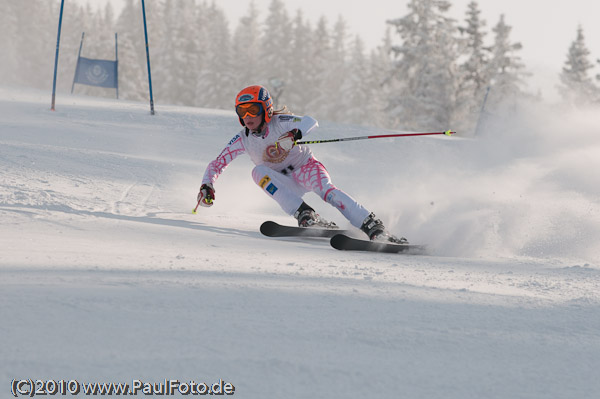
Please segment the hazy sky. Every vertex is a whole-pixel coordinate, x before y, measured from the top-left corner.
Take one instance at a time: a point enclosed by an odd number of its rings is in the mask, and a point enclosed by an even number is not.
[[[501,14],[505,14],[505,22],[513,28],[511,37],[513,41],[519,41],[524,47],[520,54],[533,76],[530,85],[530,89],[536,91],[540,89],[546,98],[556,95],[554,87],[558,82],[557,76],[564,64],[569,46],[575,40],[578,26],[583,26],[587,46],[595,63],[600,57],[600,0],[478,0],[483,19],[487,22],[488,40],[492,40],[491,28],[497,23]],[[407,13],[409,0],[372,0],[364,1],[334,0],[285,0],[286,7],[293,16],[298,8],[302,8],[305,18],[314,18],[315,23],[321,15],[325,15],[332,25],[341,14],[349,25],[350,32],[358,34],[370,49],[380,44],[386,29],[385,20],[401,17]],[[231,30],[236,26],[241,16],[247,11],[250,0],[213,0],[227,13]],[[465,18],[467,4],[472,0],[449,0],[453,4],[449,14],[461,23]],[[271,0],[253,0],[259,10],[264,8],[266,16]],[[103,4],[110,1],[118,8],[124,0],[91,0],[94,4]],[[155,0],[145,0],[148,9]],[[67,0],[85,4],[88,0]],[[595,74],[600,72],[600,65],[596,63]]]

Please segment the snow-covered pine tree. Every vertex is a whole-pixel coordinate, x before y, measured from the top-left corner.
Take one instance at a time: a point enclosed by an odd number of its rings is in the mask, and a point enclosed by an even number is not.
[[[590,52],[585,43],[585,38],[583,29],[580,25],[577,30],[577,36],[570,46],[564,66],[560,75],[560,80],[561,84],[558,88],[560,93],[563,97],[564,101],[577,106],[586,105],[598,99],[599,89],[594,83],[590,73],[594,66],[589,60]]]
[[[234,68],[234,85],[237,89],[234,95],[243,88],[250,85],[266,83],[259,81],[261,78],[260,66],[263,65],[260,59],[262,54],[261,50],[262,36],[259,19],[260,15],[254,1],[251,1],[244,15],[239,21],[233,36],[232,50],[235,61]]]
[[[372,115],[373,111],[372,106],[373,94],[371,83],[371,72],[369,68],[369,61],[365,56],[364,42],[356,35],[351,47],[348,61],[350,67],[347,75],[342,84],[339,99],[339,104],[336,115],[339,121],[346,123],[369,125],[373,125]]]
[[[388,21],[396,30],[401,40],[401,44],[391,47],[396,59],[394,79],[399,90],[391,101],[391,117],[400,120],[397,128],[413,130],[444,129],[449,128],[454,110],[456,89],[458,83],[456,61],[458,54],[455,20],[446,15],[451,5],[447,0],[411,0],[408,5],[409,13],[404,17]]]
[[[386,128],[394,128],[398,126],[398,121],[394,121],[390,117],[389,107],[391,98],[395,98],[396,93],[392,84],[388,84],[393,73],[394,65],[391,50],[392,45],[391,36],[391,29],[387,29],[381,44],[370,52],[367,58],[367,73],[365,83],[367,87],[363,100],[363,106],[368,115],[362,124],[372,126]]]
[[[596,75],[596,79],[600,82],[600,73]],[[597,62],[600,66],[600,59],[597,59]],[[600,99],[599,100],[600,102]]]
[[[265,85],[272,95],[276,108],[281,106],[287,102],[288,94],[287,85],[291,84],[292,74],[290,69],[290,65],[298,60],[292,50],[293,26],[284,4],[283,0],[272,0],[265,19],[264,30],[262,37],[261,53],[261,62],[260,75],[258,81]],[[285,87],[279,87],[280,84]]]
[[[309,83],[311,80],[312,67],[311,62],[308,62],[311,50],[311,40],[313,33],[311,25],[305,21],[304,15],[302,10],[298,9],[295,17],[293,21],[293,29],[291,47],[293,59],[287,66],[290,72],[290,76],[289,81],[285,82],[285,101],[281,101],[281,105],[287,105],[292,112],[298,114],[306,114],[306,104],[308,104],[312,95],[309,89]]]
[[[529,74],[525,71],[525,67],[517,53],[523,47],[519,42],[512,43],[510,39],[510,35],[512,28],[505,23],[504,15],[501,15],[499,21],[493,29],[495,35],[494,44],[492,48],[492,57],[489,63],[489,69],[488,71],[491,84],[491,89],[488,98],[488,102],[489,108],[494,108],[504,104],[514,104],[516,100],[523,96],[524,78]]]
[[[199,71],[205,58],[200,49],[204,48],[200,42],[204,38],[202,34],[201,25],[204,21],[199,15],[194,0],[180,0],[166,2],[165,7],[167,27],[167,35],[171,44],[165,48],[165,53],[162,54],[162,62],[167,65],[169,85],[165,85],[164,93],[170,104],[190,105],[194,104]]]
[[[394,63],[392,56],[392,50],[391,27],[388,27],[381,45],[371,51],[369,59],[369,83],[370,89],[368,93],[370,99],[367,106],[370,110],[370,115],[369,124],[380,127],[391,128],[399,126],[399,120],[394,120],[390,118],[390,109],[391,99],[397,91],[393,84],[399,82],[395,79],[393,79]]]
[[[47,87],[48,78],[52,71],[56,46],[56,35],[47,35],[51,31],[56,32],[58,19],[53,22],[46,17],[52,13],[53,8],[50,2],[39,0],[30,0],[25,2],[17,2],[11,9],[16,12],[16,22],[11,16],[8,20],[12,23],[17,22],[11,28],[16,35],[12,37],[3,36],[2,42],[14,41],[13,45],[19,55],[16,65],[18,74],[11,77],[10,84],[25,84],[37,87]],[[6,59],[6,55],[2,54],[3,63]]]
[[[477,1],[471,1],[468,5],[465,22],[465,26],[460,26],[462,55],[467,58],[459,65],[460,80],[457,95],[457,106],[455,116],[455,129],[464,132],[472,132],[475,126],[489,82],[488,68],[490,49],[483,44],[486,33],[483,29],[487,23],[479,17],[481,13]]]
[[[0,82],[3,84],[14,84],[18,75],[20,57],[19,56],[20,52],[16,40],[19,23],[18,18],[17,10],[19,3],[10,1],[5,3],[3,11],[0,14],[0,33],[5,40],[0,40],[0,51],[3,55],[3,59],[0,65]],[[6,38],[13,38],[13,40],[6,40]]]
[[[489,59],[490,48],[484,46],[484,40],[486,33],[482,30],[486,26],[486,22],[480,18],[481,11],[476,1],[472,1],[468,5],[467,17],[465,21],[467,25],[459,28],[466,40],[466,52],[467,60],[461,64],[461,69],[465,74],[461,86],[462,89],[473,89],[471,94],[479,94],[489,84],[489,80],[486,74],[486,69]]]
[[[198,66],[194,69],[198,77],[194,105],[209,108],[231,109],[233,102],[233,98],[240,88],[234,86],[235,76],[231,43],[231,37],[226,17],[223,11],[212,2],[208,4],[204,2],[199,4],[198,27],[201,32],[201,39],[199,43],[199,50],[203,55]]]
[[[148,100],[148,80],[145,47],[143,27],[142,14],[140,2],[131,0],[126,0],[125,5],[117,20],[116,29],[119,34],[119,92],[120,98],[138,101]],[[150,46],[154,44],[152,40],[152,25],[148,30]],[[147,15],[157,11],[155,7],[146,7]]]
[[[313,31],[309,43],[309,50],[304,59],[308,60],[302,66],[307,69],[306,80],[307,86],[299,89],[305,91],[308,97],[306,103],[303,104],[305,108],[305,113],[312,115],[319,119],[328,118],[327,113],[323,111],[329,106],[330,97],[327,79],[330,71],[331,59],[331,36],[328,27],[328,23],[326,17],[320,17],[316,27]]]
[[[349,74],[358,72],[349,66],[347,58],[348,46],[349,39],[347,23],[344,18],[340,15],[333,27],[331,34],[331,45],[329,57],[329,64],[325,71],[326,93],[326,98],[320,111],[328,119],[334,121],[341,122],[345,121],[343,114],[344,109],[352,108],[360,106],[360,103],[354,105],[344,94],[344,84],[347,83]]]

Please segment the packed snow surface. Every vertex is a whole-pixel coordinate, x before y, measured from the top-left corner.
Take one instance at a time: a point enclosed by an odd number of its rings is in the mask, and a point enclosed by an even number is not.
[[[216,205],[191,214],[204,169],[240,128],[233,112],[158,105],[156,115],[150,116],[148,104],[60,95],[53,113],[49,94],[0,87],[0,390],[8,395],[13,379],[161,383],[166,379],[211,384],[222,380],[233,385],[238,398],[598,398],[600,382],[600,133],[597,111],[567,111],[547,106],[523,106],[503,116],[489,117],[477,137],[428,137],[370,140],[313,145],[313,152],[329,169],[334,183],[384,220],[392,232],[429,247],[427,255],[400,255],[334,251],[324,239],[274,239],[261,236],[257,228],[263,220],[293,223],[251,180],[251,162],[244,156],[234,161],[216,183]],[[322,122],[310,137],[317,139],[390,133],[375,129]],[[323,216],[349,228],[340,214],[312,193],[304,198]]]

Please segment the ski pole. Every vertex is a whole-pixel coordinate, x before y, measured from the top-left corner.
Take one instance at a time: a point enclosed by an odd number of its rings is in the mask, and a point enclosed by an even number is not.
[[[203,200],[199,200],[196,206],[193,210],[192,212],[193,214],[197,214],[197,210],[200,205],[200,202]],[[208,204],[212,204],[213,200],[211,199],[207,201]]]
[[[198,202],[196,206],[193,210],[192,212],[193,214],[197,214],[197,210],[200,205],[200,201],[202,200],[198,200]]]
[[[329,139],[309,141],[300,141],[295,144],[314,144],[336,142],[348,141],[370,139],[380,138],[401,137],[413,136],[436,135],[445,135],[450,136],[456,132],[450,130],[446,130],[448,131],[442,132],[411,133],[392,134],[382,135],[374,135],[366,136],[350,137],[333,139]]]

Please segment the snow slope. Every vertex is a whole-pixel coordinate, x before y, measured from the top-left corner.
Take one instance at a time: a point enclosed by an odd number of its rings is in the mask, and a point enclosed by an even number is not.
[[[147,104],[59,95],[56,112],[49,111],[49,94],[0,87],[0,366],[0,391],[8,393],[13,379],[74,380],[81,382],[161,382],[166,379],[212,383],[221,379],[234,385],[236,398],[597,398],[600,387],[600,140],[597,113],[532,107],[489,122],[480,138],[432,137],[375,140],[315,145],[314,154],[327,165],[336,185],[348,192],[412,242],[429,244],[432,253],[422,256],[338,252],[321,239],[267,239],[257,231],[262,220],[294,222],[252,183],[248,158],[238,158],[217,181],[215,206],[191,214],[204,167],[240,128],[232,112],[157,105],[157,114],[150,117]],[[312,137],[323,138],[385,133],[372,129],[322,123]],[[310,193],[305,199],[322,214],[347,227],[335,210]]]

